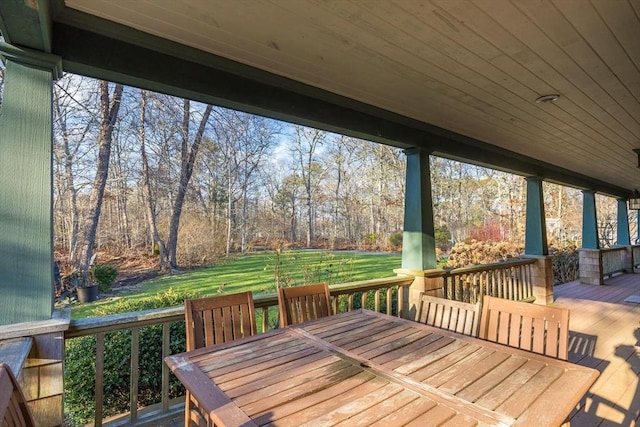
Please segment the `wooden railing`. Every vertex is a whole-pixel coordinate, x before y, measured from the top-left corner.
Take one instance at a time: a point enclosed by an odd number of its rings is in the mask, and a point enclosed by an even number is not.
[[[184,322],[184,307],[176,307],[113,315],[72,321],[69,329],[65,334],[65,340],[88,336],[96,336],[95,370],[95,425],[133,425],[174,416],[183,410],[183,399],[169,399],[170,372],[162,362],[160,403],[149,407],[139,409],[138,392],[140,354],[146,350],[140,347],[140,332],[142,328],[161,325],[162,329],[162,359],[170,355],[170,326],[177,322]],[[358,307],[363,307],[392,315],[401,316],[406,309],[404,289],[413,282],[413,277],[391,277],[372,280],[334,285],[330,287],[334,313],[350,311]],[[105,350],[105,335],[117,331],[131,331],[129,400],[130,398],[130,412],[103,420],[103,413]],[[277,294],[254,296],[259,331],[263,332],[278,327]]]
[[[601,249],[602,265],[602,275],[605,276],[609,275],[610,276],[615,273],[622,272],[629,268],[627,258],[627,247],[624,246],[620,247],[616,247],[604,249]]]
[[[507,299],[530,302],[534,300],[533,292],[532,265],[536,263],[535,259],[524,258],[511,260],[499,263],[487,264],[453,269],[435,270],[426,277],[443,277],[442,291],[445,298],[459,301],[475,303],[482,300],[482,296],[486,294]]]

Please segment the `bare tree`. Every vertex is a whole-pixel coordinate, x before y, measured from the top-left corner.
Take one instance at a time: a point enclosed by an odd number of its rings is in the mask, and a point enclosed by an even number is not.
[[[311,248],[311,242],[314,237],[314,196],[319,183],[322,179],[324,172],[321,168],[316,158],[318,147],[323,144],[327,134],[321,130],[299,126],[294,126],[295,138],[293,150],[299,163],[300,172],[304,185],[306,195],[307,215],[306,246]]]
[[[160,259],[166,259],[166,250],[164,241],[162,240],[158,231],[155,203],[152,190],[149,165],[146,147],[146,133],[145,128],[147,105],[147,91],[141,90],[140,114],[139,119],[139,128],[138,132],[139,136],[141,161],[142,165],[142,182],[144,190],[144,196],[148,225],[152,238],[151,252],[154,253],[157,244],[158,247]]]
[[[177,269],[177,251],[179,224],[183,206],[188,186],[192,175],[195,162],[212,109],[212,105],[207,105],[202,115],[199,126],[192,143],[190,143],[190,134],[189,132],[191,119],[190,110],[190,101],[186,98],[183,102],[182,134],[181,153],[181,163],[179,183],[173,207],[169,228],[169,236],[167,240],[167,251],[165,258],[161,259],[161,270],[166,271]]]
[[[85,230],[82,248],[82,255],[79,259],[79,270],[87,274],[92,259],[96,235],[109,168],[113,130],[117,120],[124,87],[120,84],[115,84],[112,97],[109,92],[109,83],[105,81],[100,81],[100,130],[98,138],[98,156],[95,175],[89,199],[89,212],[84,229]]]

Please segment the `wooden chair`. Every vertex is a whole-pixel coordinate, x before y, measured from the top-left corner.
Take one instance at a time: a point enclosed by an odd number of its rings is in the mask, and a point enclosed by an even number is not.
[[[483,339],[565,360],[568,359],[569,309],[560,308],[520,302],[493,297],[484,295],[479,337]]]
[[[480,303],[473,304],[430,296],[422,294],[420,304],[419,310],[416,316],[416,321],[425,324],[476,337],[478,336],[478,329],[480,314]]]
[[[0,363],[0,425],[5,426],[27,427],[36,426],[22,392],[8,364],[4,363]]]
[[[255,320],[255,312],[252,294],[250,291],[234,294],[185,300],[185,310],[187,351],[203,347],[226,342],[247,336],[255,335],[256,331]]]
[[[331,315],[330,293],[327,282],[317,284],[285,288],[278,288],[278,297],[280,324],[281,327],[306,321],[326,317]]]
[[[255,317],[255,309],[251,291],[234,294],[185,300],[186,343],[187,351],[226,342],[256,334]],[[201,413],[198,409],[198,404],[187,390],[185,413],[185,426],[208,426],[212,424],[206,415]]]

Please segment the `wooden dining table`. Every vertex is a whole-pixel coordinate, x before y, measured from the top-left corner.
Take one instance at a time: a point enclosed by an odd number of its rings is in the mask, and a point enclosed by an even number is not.
[[[165,362],[190,392],[201,411],[209,416],[213,424],[223,426],[273,425],[278,426],[398,426],[405,425],[428,426],[494,426],[498,425],[555,426],[562,424],[599,375],[598,371],[563,361],[367,310],[357,310],[279,329],[251,337],[167,357]]]

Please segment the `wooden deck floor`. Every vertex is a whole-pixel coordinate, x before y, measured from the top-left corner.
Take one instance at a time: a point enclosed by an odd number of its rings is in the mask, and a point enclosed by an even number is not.
[[[630,295],[640,295],[640,269],[634,274],[622,274],[607,280],[604,286],[585,285],[575,281],[555,287],[555,305],[570,308],[570,361],[599,370],[601,374],[579,407],[571,415],[571,426],[579,427],[596,426],[620,426],[625,427],[640,426],[640,303],[623,302]],[[164,427],[172,427],[183,424],[182,415],[158,424]]]
[[[601,374],[579,407],[571,416],[571,426],[640,426],[640,303],[624,302],[626,298],[632,295],[640,295],[640,273],[619,275],[607,280],[604,286],[585,285],[575,281],[555,287],[555,305],[570,308],[570,361],[599,370]]]

